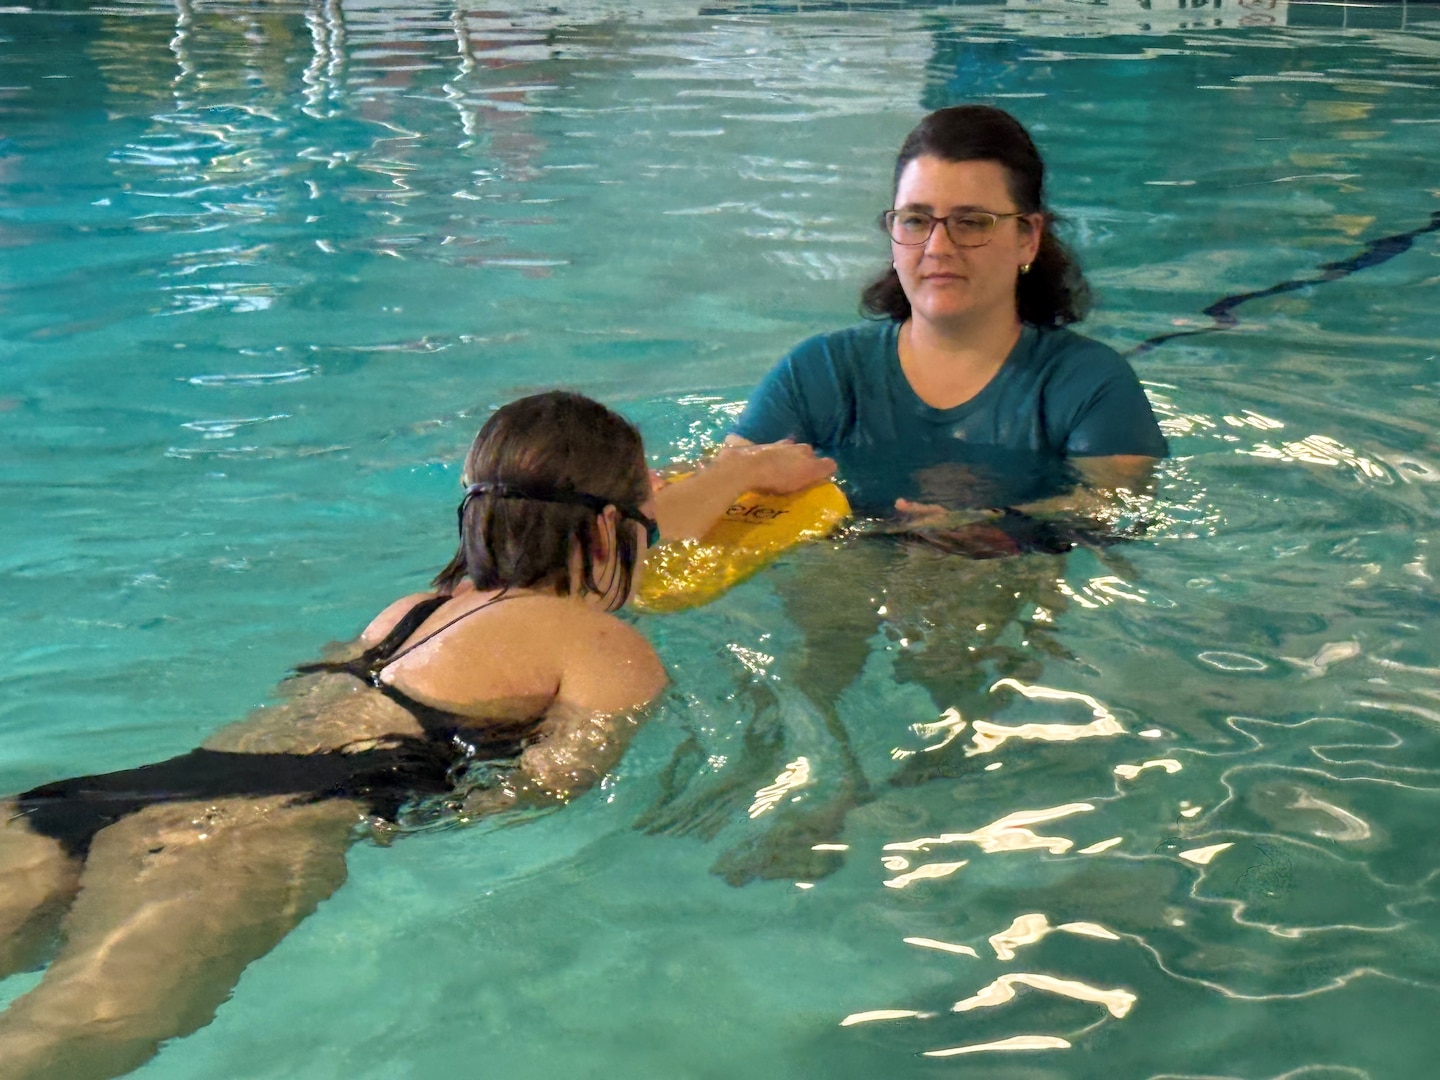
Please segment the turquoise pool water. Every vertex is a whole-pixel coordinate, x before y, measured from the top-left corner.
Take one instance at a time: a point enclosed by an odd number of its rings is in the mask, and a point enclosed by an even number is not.
[[[972,98],[1008,107],[1033,128],[1100,300],[1088,331],[1120,347],[1212,323],[1204,308],[1357,258],[1375,241],[1426,227],[1439,205],[1440,8],[1262,3],[759,4],[594,2],[470,10],[397,3],[116,3],[0,11],[0,643],[0,790],[168,757],[266,698],[278,676],[433,572],[448,552],[459,457],[491,404],[559,382],[614,402],[641,423],[658,464],[713,444],[753,383],[792,342],[853,317],[856,287],[884,256],[874,229],[896,143],[925,109]],[[1440,982],[1437,527],[1440,247],[1434,231],[1347,276],[1239,304],[1233,330],[1170,340],[1136,358],[1175,449],[1149,540],[1060,558],[882,567],[860,547],[815,546],[697,613],[639,619],[675,675],[674,698],[600,793],[525,826],[430,832],[352,851],[350,882],[242,980],[215,1022],[137,1071],[142,1077],[987,1077],[1415,1078],[1432,1072]],[[804,599],[857,597],[863,618],[818,626]],[[818,827],[858,770],[875,797]],[[0,1001],[34,985],[33,973],[0,985]]]

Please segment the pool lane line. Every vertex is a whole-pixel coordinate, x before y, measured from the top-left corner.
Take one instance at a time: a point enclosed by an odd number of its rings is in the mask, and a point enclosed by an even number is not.
[[[1213,326],[1172,332],[1148,338],[1126,352],[1127,356],[1141,355],[1170,340],[1213,333],[1232,329],[1240,323],[1233,311],[1243,303],[1345,278],[1356,272],[1377,266],[1409,250],[1417,238],[1428,233],[1440,231],[1440,210],[1432,212],[1429,224],[1406,232],[1384,237],[1368,242],[1358,254],[1346,260],[1321,264],[1318,276],[1301,280],[1295,279],[1285,281],[1261,290],[1224,297],[1204,309],[1202,313],[1216,321]]]

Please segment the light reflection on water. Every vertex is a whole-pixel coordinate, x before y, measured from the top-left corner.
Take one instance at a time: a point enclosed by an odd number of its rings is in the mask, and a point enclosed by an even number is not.
[[[641,422],[657,465],[713,446],[751,384],[790,343],[852,317],[854,289],[883,256],[870,229],[898,137],[925,108],[977,96],[1002,103],[1032,124],[1101,300],[1088,328],[1123,349],[1156,334],[1210,326],[1204,307],[1352,256],[1364,241],[1420,226],[1440,201],[1430,172],[1440,29],[1434,10],[1266,6],[1271,28],[1244,22],[1254,5],[1069,4],[777,11],[759,4],[570,6],[487,12],[327,3],[123,5],[82,16],[0,14],[5,124],[0,302],[5,672],[0,727],[5,789],[176,753],[265,696],[278,674],[444,560],[460,454],[491,403],[557,381],[618,401]],[[1239,307],[1234,331],[1170,341],[1136,359],[1178,457],[1165,465],[1141,542],[975,564],[853,540],[800,552],[706,610],[642,622],[675,674],[677,700],[595,800],[520,828],[432,834],[354,854],[348,887],[246,978],[212,1027],[168,1049],[143,1076],[291,1075],[299,1046],[318,1076],[378,1076],[395,1061],[424,1074],[553,1074],[714,1075],[905,1075],[946,1067],[979,1076],[1424,1076],[1436,1051],[1435,797],[1440,788],[1433,567],[1436,250],[1433,234],[1383,266]]]

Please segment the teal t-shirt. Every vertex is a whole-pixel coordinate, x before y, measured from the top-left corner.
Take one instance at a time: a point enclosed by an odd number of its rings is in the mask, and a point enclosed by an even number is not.
[[[899,322],[868,322],[806,340],[789,353],[761,382],[736,424],[735,433],[756,443],[792,437],[836,458],[856,509],[863,513],[885,512],[899,496],[956,507],[1008,505],[1054,494],[1074,482],[1066,458],[1113,455],[1167,456],[1169,450],[1133,368],[1111,348],[1067,329],[1024,328],[1016,346],[992,380],[971,400],[948,410],[931,407],[917,396],[901,370],[898,349]]]

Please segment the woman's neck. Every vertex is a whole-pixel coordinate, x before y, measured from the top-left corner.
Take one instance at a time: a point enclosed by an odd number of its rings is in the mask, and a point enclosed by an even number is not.
[[[935,408],[951,408],[971,400],[986,386],[1000,369],[1020,338],[1023,324],[1013,315],[1008,318],[991,320],[984,325],[960,327],[940,324],[913,317],[902,325],[899,340],[899,350],[902,372],[920,399]]]

